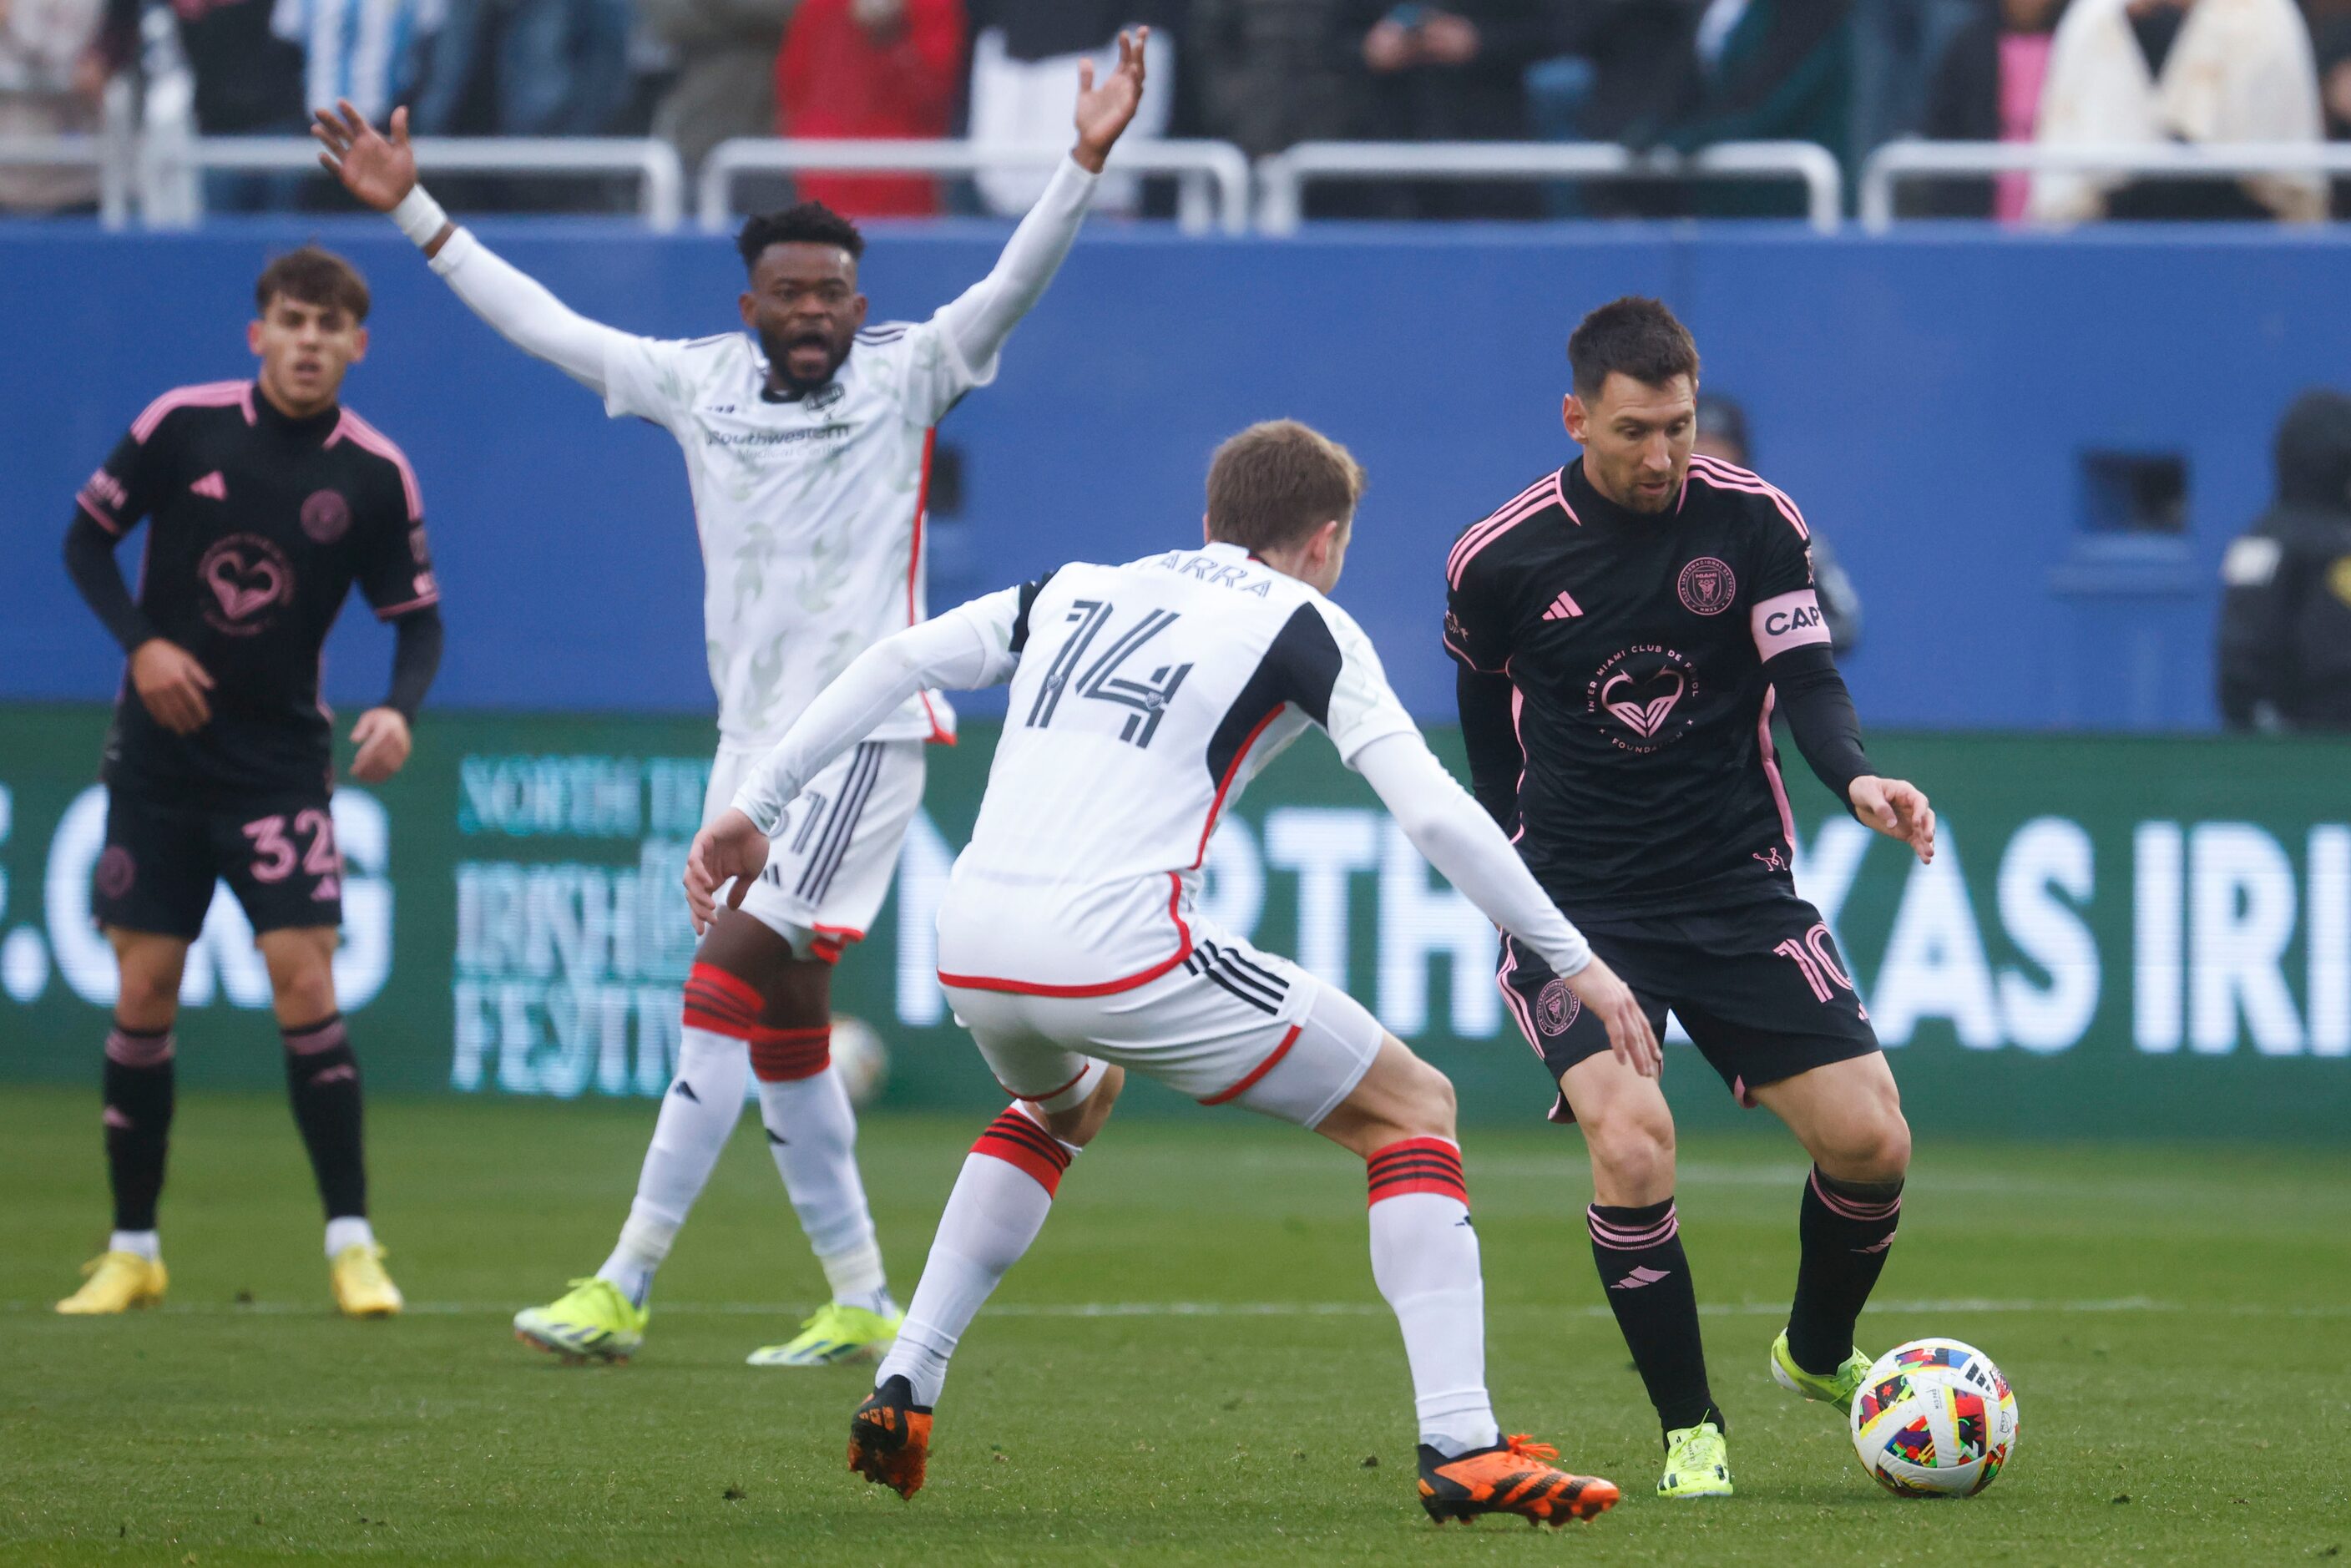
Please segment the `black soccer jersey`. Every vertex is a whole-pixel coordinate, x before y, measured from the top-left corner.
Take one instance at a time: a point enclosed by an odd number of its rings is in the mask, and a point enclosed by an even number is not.
[[[192,653],[214,680],[211,721],[190,736],[175,736],[156,722],[125,681],[106,748],[106,781],[193,804],[284,791],[316,792],[329,782],[331,732],[317,690],[322,645],[354,580],[382,620],[438,602],[415,476],[399,448],[352,412],[338,407],[300,421],[284,416],[247,381],[180,388],[153,402],[77,497],[86,513],[113,535],[150,519],[137,601],[160,634]]]
[[[1794,828],[1769,727],[1773,696],[1763,662],[1789,650],[1828,641],[1812,587],[1805,522],[1785,495],[1741,468],[1695,457],[1676,507],[1657,517],[1631,514],[1592,488],[1579,461],[1541,480],[1460,537],[1449,558],[1446,647],[1472,671],[1509,679],[1516,747],[1471,734],[1473,766],[1482,786],[1516,773],[1516,842],[1543,887],[1574,918],[1713,909],[1787,892]]]

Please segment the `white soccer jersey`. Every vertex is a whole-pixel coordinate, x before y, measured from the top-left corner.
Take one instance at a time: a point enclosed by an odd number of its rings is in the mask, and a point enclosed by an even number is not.
[[[966,392],[994,379],[998,361],[967,366],[938,319],[865,328],[831,384],[789,401],[766,392],[766,362],[747,332],[683,341],[615,336],[605,352],[605,403],[611,417],[640,416],[671,432],[684,456],[705,569],[705,643],[723,743],[739,747],[772,745],[814,696],[867,646],[927,615],[923,533],[935,425]],[[954,714],[938,693],[925,692],[873,732],[874,739],[950,738]]]
[[[1168,973],[1191,954],[1193,888],[1218,814],[1259,770],[1311,724],[1324,728],[1346,761],[1377,739],[1415,730],[1366,637],[1350,616],[1309,585],[1269,569],[1237,546],[1219,544],[1161,554],[1122,567],[1071,564],[1040,583],[995,594],[952,613],[975,615],[1011,673],[1009,705],[980,814],[939,914],[939,977],[949,986],[1061,996],[1108,995]]]

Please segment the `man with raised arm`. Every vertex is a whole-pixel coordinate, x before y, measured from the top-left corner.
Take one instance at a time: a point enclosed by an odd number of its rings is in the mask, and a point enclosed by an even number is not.
[[[738,302],[742,330],[684,342],[642,338],[583,319],[451,221],[419,183],[402,110],[381,135],[347,104],[317,116],[324,162],[362,203],[390,214],[463,300],[505,337],[600,393],[611,416],[636,415],[667,428],[684,453],[705,562],[706,641],[721,737],[706,798],[714,816],[815,695],[867,646],[925,617],[922,532],[935,426],[967,392],[992,382],[1005,339],[1042,294],[1073,240],[1107,154],[1134,115],[1144,84],[1143,34],[1122,37],[1120,63],[1099,85],[1082,69],[1073,147],[987,277],[925,321],[870,325],[857,275],[863,241],[854,225],[814,202],[747,221],[737,240],[749,281]],[[514,1320],[518,1337],[570,1359],[623,1360],[643,1343],[651,1282],[731,1132],[754,1074],[772,1153],[833,1297],[790,1343],[754,1352],[753,1364],[805,1366],[873,1356],[888,1344],[899,1322],[854,1156],[854,1114],[829,1059],[831,967],[878,913],[923,788],[925,743],[952,740],[953,714],[935,694],[916,691],[809,787],[761,883],[705,936],[686,985],[680,1057],[618,1246],[594,1277]]]
[[[1499,831],[1437,762],[1392,691],[1362,629],[1326,596],[1343,570],[1364,475],[1343,446],[1284,420],[1250,427],[1222,445],[1209,468],[1204,547],[1168,550],[1117,568],[1081,563],[978,600],[874,646],[819,697],[691,848],[685,885],[697,922],[721,915],[786,841],[794,798],[917,689],[1010,685],[1008,716],[970,843],[958,859],[938,915],[939,981],[1012,1104],[980,1135],[951,1194],[903,1331],[852,1421],[850,1467],[910,1498],[924,1483],[933,1415],[952,1353],[984,1301],[1042,1228],[1062,1175],[1104,1122],[1130,1069],[1212,1105],[1231,1104],[1316,1131],[1366,1161],[1373,1275],[1403,1330],[1419,1433],[1417,1496],[1437,1522],[1499,1511],[1553,1524],[1596,1516],[1618,1499],[1613,1484],[1552,1468],[1556,1449],[1500,1433],[1486,1390],[1479,1244],[1468,1213],[1450,1084],[1343,992],[1219,927],[1196,902],[1198,875],[1219,813],[1281,750],[1314,727],[1372,786],[1415,846],[1485,914],[1541,954],[1605,1028],[1616,1059],[1635,1074],[1656,1074],[1659,1047],[1636,999],[1551,903]]]

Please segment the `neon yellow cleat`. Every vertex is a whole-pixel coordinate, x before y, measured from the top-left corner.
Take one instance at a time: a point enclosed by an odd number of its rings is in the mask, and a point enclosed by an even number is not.
[[[356,1318],[386,1317],[398,1314],[403,1307],[403,1297],[381,1264],[387,1250],[378,1243],[353,1243],[339,1251],[330,1262],[330,1279],[337,1303],[343,1314]]]
[[[1771,1352],[1771,1371],[1775,1381],[1784,1388],[1812,1401],[1831,1405],[1843,1416],[1849,1416],[1855,1396],[1865,1381],[1873,1359],[1856,1350],[1833,1373],[1820,1375],[1804,1371],[1792,1360],[1785,1330],[1777,1336]]]
[[[110,1250],[85,1265],[81,1271],[87,1281],[75,1293],[55,1304],[57,1312],[68,1315],[107,1315],[160,1304],[168,1286],[168,1273],[160,1260],[150,1260],[133,1252]]]
[[[786,1344],[761,1347],[747,1357],[747,1364],[763,1367],[804,1367],[879,1360],[893,1342],[904,1321],[903,1311],[886,1317],[865,1309],[834,1303],[829,1303],[802,1323],[802,1333]]]
[[[1703,1422],[1696,1426],[1668,1432],[1666,1467],[1656,1490],[1658,1497],[1676,1500],[1734,1495],[1728,1462],[1726,1436],[1714,1422]]]
[[[525,1309],[512,1320],[517,1338],[572,1363],[592,1360],[623,1364],[641,1346],[651,1312],[634,1305],[611,1282],[599,1278],[571,1280],[568,1293],[546,1307]]]

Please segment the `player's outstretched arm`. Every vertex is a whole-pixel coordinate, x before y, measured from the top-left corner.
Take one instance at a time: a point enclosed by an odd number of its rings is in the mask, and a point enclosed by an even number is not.
[[[1847,802],[1858,821],[1908,845],[1923,864],[1933,860],[1936,819],[1925,794],[1907,782],[1876,775],[1863,748],[1859,723],[1851,697],[1827,645],[1825,630],[1819,630],[1816,639],[1771,654],[1762,665],[1800,750],[1820,781]]]
[[[1662,1066],[1661,1051],[1638,1000],[1546,895],[1494,821],[1443,768],[1416,732],[1400,732],[1372,740],[1350,762],[1372,786],[1421,855],[1498,925],[1531,946],[1604,1023],[1616,1058],[1645,1076],[1656,1077]]]
[[[1145,84],[1144,48],[1151,29],[1143,27],[1120,34],[1118,65],[1097,84],[1090,59],[1080,66],[1080,92],[1075,113],[1076,139],[1069,157],[1055,172],[1043,194],[1019,225],[995,268],[987,277],[937,313],[966,364],[978,371],[994,358],[1016,325],[1041,298],[1073,242],[1110,152],[1134,117]]]
[[[608,355],[615,346],[630,342],[630,335],[580,316],[538,282],[500,258],[468,231],[454,224],[420,183],[404,108],[392,110],[388,135],[379,131],[346,99],[334,110],[317,110],[311,133],[323,148],[319,162],[362,204],[388,215],[423,253],[432,267],[478,316],[523,350],[549,361],[601,394],[606,391]]]
[[[750,771],[726,810],[695,836],[688,853],[683,883],[697,934],[709,926],[724,888],[728,907],[737,907],[767,860],[769,835],[777,831],[786,809],[810,780],[926,686],[966,690],[1002,682],[1016,669],[1027,605],[1034,597],[1036,584],[986,596],[877,643],[859,656],[809,705],[778,745]]]

